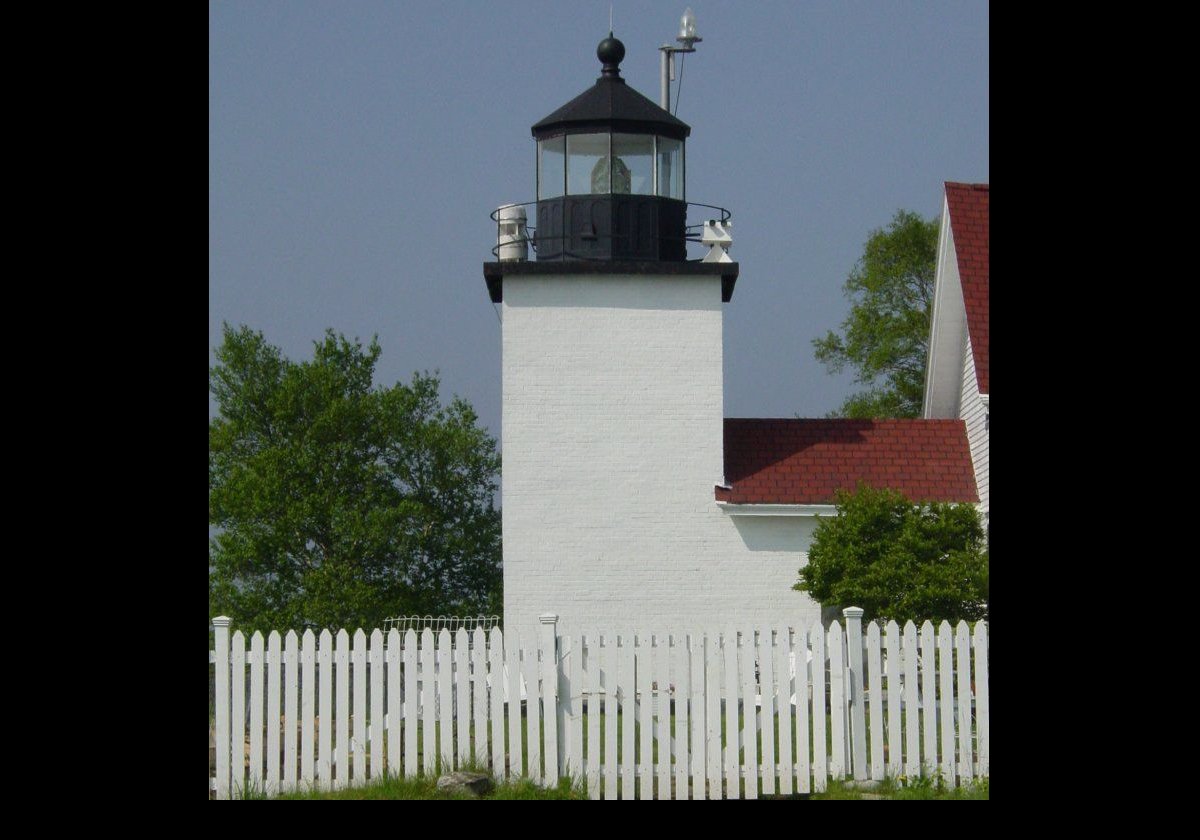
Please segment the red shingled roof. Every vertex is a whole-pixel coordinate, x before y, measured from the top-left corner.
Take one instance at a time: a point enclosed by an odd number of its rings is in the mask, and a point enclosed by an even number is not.
[[[855,490],[859,482],[899,490],[915,501],[978,502],[976,485],[964,421],[956,419],[724,419],[725,478],[732,490],[716,489],[716,500],[740,504],[833,504],[835,489]]]
[[[946,195],[964,299],[968,329],[972,346],[980,394],[989,394],[989,185],[945,182]]]

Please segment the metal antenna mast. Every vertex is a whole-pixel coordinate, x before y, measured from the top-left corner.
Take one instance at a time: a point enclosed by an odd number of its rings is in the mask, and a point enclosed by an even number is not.
[[[660,104],[664,110],[670,112],[670,81],[675,78],[675,71],[674,54],[695,52],[694,44],[703,40],[696,33],[695,15],[688,6],[681,18],[679,34],[676,39],[683,47],[674,47],[668,44],[664,44],[659,48],[661,55],[660,65],[661,69]]]

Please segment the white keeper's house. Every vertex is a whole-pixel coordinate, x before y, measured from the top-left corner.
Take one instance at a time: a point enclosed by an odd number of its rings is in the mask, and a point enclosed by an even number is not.
[[[531,127],[537,146],[535,225],[529,240],[523,204],[498,209],[497,261],[483,263],[487,290],[502,312],[502,476],[505,633],[533,634],[541,614],[556,613],[562,633],[590,629],[614,632],[790,622],[794,627],[819,619],[821,605],[792,588],[806,555],[818,516],[834,515],[834,490],[863,483],[900,489],[913,499],[987,504],[988,185],[947,184],[924,419],[892,420],[726,418],[723,403],[723,307],[731,304],[740,266],[729,257],[729,216],[706,205],[689,205],[698,223],[689,226],[685,178],[686,144],[691,128],[627,85],[618,69],[626,49],[611,33],[596,49],[603,68],[596,84]],[[688,240],[711,246],[703,260],[687,259]]]

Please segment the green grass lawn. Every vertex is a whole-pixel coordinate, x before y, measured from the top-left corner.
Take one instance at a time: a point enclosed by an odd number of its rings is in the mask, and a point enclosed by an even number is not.
[[[317,789],[281,794],[271,799],[290,800],[465,800],[478,798],[492,800],[587,800],[586,789],[563,779],[556,787],[542,788],[528,779],[519,779],[507,782],[497,781],[495,789],[480,798],[466,793],[450,793],[436,788],[437,774],[405,778],[388,773],[382,778],[365,785],[339,790],[325,790]],[[248,793],[244,799],[269,799],[261,793]],[[478,769],[469,766],[463,769],[473,770]]]
[[[826,792],[786,797],[776,795],[763,798],[787,798],[821,800],[894,799],[899,800],[989,800],[989,779],[981,779],[957,788],[947,788],[934,779],[920,779],[907,784],[889,779],[868,790],[858,789],[839,781],[831,781]],[[334,791],[314,790],[284,794],[273,798],[284,800],[413,800],[470,799],[477,798],[466,794],[452,794],[436,789],[436,776],[406,779],[389,776],[366,786]],[[506,783],[499,783],[491,793],[479,798],[501,800],[587,800],[586,785],[563,779],[555,788],[542,788],[527,779]],[[247,794],[243,799],[267,799],[264,795]]]

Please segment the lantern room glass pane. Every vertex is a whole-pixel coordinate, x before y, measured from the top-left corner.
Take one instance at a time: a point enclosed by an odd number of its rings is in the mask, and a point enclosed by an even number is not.
[[[612,192],[650,195],[654,195],[654,135],[647,135],[613,133],[612,140],[614,161],[612,175]]]
[[[657,140],[658,151],[657,156],[658,169],[657,178],[657,195],[680,200],[684,200],[684,175],[683,142],[679,140],[659,136]]]
[[[610,135],[606,132],[592,134],[574,134],[566,136],[567,162],[567,194],[606,194],[610,192],[609,168]]]
[[[538,200],[563,196],[565,180],[565,137],[559,136],[538,141]]]

